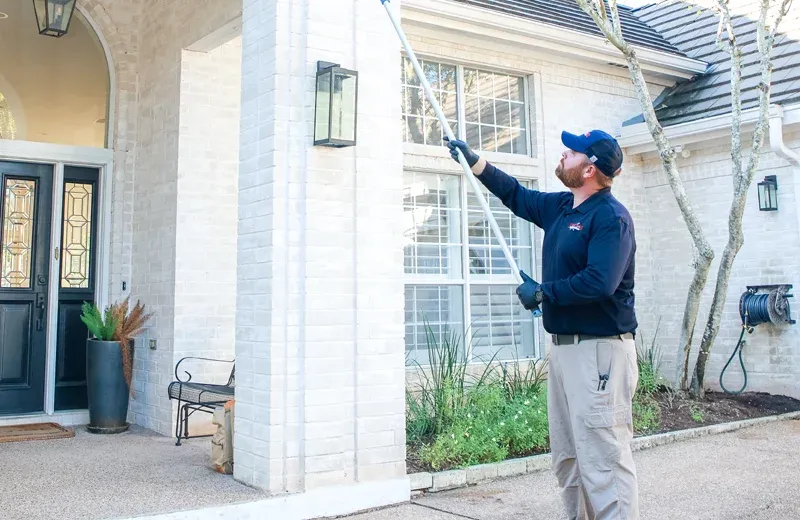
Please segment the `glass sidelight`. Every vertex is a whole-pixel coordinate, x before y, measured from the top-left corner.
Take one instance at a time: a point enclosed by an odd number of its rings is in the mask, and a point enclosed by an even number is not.
[[[62,197],[61,234],[59,253],[58,319],[57,328],[55,395],[55,410],[84,409],[88,407],[86,388],[86,346],[87,330],[80,318],[82,302],[94,302],[95,280],[95,265],[97,237],[98,192],[99,170],[95,168],[65,166]]]

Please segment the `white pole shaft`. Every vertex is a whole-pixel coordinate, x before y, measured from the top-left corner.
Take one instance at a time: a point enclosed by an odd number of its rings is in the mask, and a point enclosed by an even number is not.
[[[501,247],[507,261],[518,284],[523,283],[519,268],[515,261],[507,244],[482,192],[479,184],[463,154],[459,150],[459,161],[464,171],[466,178],[468,179],[486,217],[489,221],[492,230]],[[408,56],[414,67],[429,101],[433,107],[443,127],[448,138],[452,141],[456,139],[435,97],[420,65],[398,21],[389,6],[390,0],[381,0],[404,47]]]

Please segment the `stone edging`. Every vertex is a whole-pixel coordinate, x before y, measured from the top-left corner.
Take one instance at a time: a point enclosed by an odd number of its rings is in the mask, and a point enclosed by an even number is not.
[[[472,466],[467,468],[433,473],[426,472],[409,474],[412,493],[436,492],[463,487],[498,478],[514,476],[546,470],[551,467],[551,455],[549,453],[529,457],[506,460],[501,462]],[[777,421],[800,418],[800,411],[713,425],[635,438],[632,442],[632,450],[636,451],[701,437],[735,431],[740,429]]]

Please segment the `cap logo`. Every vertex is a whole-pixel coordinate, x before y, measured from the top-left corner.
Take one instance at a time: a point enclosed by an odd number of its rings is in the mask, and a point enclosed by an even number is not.
[[[592,163],[596,163],[598,159],[595,155],[592,155],[589,159]]]
[[[589,136],[590,138],[591,133],[592,132],[587,132],[583,135],[586,135],[584,136],[588,138]]]

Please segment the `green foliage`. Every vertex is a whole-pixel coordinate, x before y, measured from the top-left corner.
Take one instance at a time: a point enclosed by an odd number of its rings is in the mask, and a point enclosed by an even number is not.
[[[119,319],[115,314],[110,306],[106,308],[103,317],[97,305],[84,302],[82,306],[82,312],[81,319],[87,327],[92,336],[97,339],[103,341],[113,341],[119,325]]]
[[[690,406],[690,412],[692,420],[699,423],[704,421],[704,412],[694,404]]]
[[[547,363],[545,359],[539,360],[520,360],[517,350],[513,359],[509,362],[504,362],[500,363],[501,383],[506,392],[507,397],[512,400],[521,396],[525,397],[537,394],[546,383],[546,373],[544,369]]]
[[[644,334],[642,337],[642,349],[637,348],[637,362],[639,370],[639,382],[637,391],[646,394],[651,395],[668,385],[664,379],[660,374],[659,369],[661,361],[661,348],[656,339],[660,322],[660,318],[652,340],[649,346],[645,346]]]
[[[493,370],[493,361],[489,361],[477,377],[470,377],[465,353],[457,336],[449,333],[438,340],[427,326],[429,366],[423,368],[417,364],[421,382],[407,390],[407,440],[419,461],[434,471],[493,462],[547,451],[549,447],[547,411],[546,360],[520,360],[516,355],[513,361],[499,363],[498,370]],[[661,422],[661,408],[655,396],[669,387],[659,373],[660,348],[654,339],[649,345],[637,350],[637,361],[640,377],[633,404],[634,429],[638,435],[657,432]]]
[[[428,366],[423,368],[416,362],[419,382],[407,389],[406,396],[408,417],[407,422],[407,437],[412,442],[418,442],[425,438],[439,434],[451,427],[457,415],[467,404],[467,388],[479,388],[485,384],[492,372],[491,361],[487,364],[482,373],[477,376],[469,375],[466,353],[459,336],[455,333],[442,334],[439,339],[426,322],[426,335],[428,355]]]
[[[639,374],[639,379],[632,405],[634,431],[638,434],[647,434],[656,432],[661,426],[661,409],[655,395],[664,390],[670,391],[669,386],[660,374],[659,370],[661,359],[661,348],[656,339],[660,322],[660,318],[651,342],[647,345],[642,334],[642,348],[637,348],[637,362]]]
[[[510,457],[516,457],[546,450],[548,445],[548,429],[545,388],[541,387],[527,396],[521,394],[509,400],[504,387],[498,380],[469,392],[469,405],[459,413],[451,427],[436,436],[432,443],[421,448],[419,453],[421,461],[429,465],[435,470],[501,461]]]
[[[637,392],[634,397],[632,409],[634,431],[638,434],[643,434],[654,433],[660,427],[661,413],[660,407],[658,403],[652,395]]]

